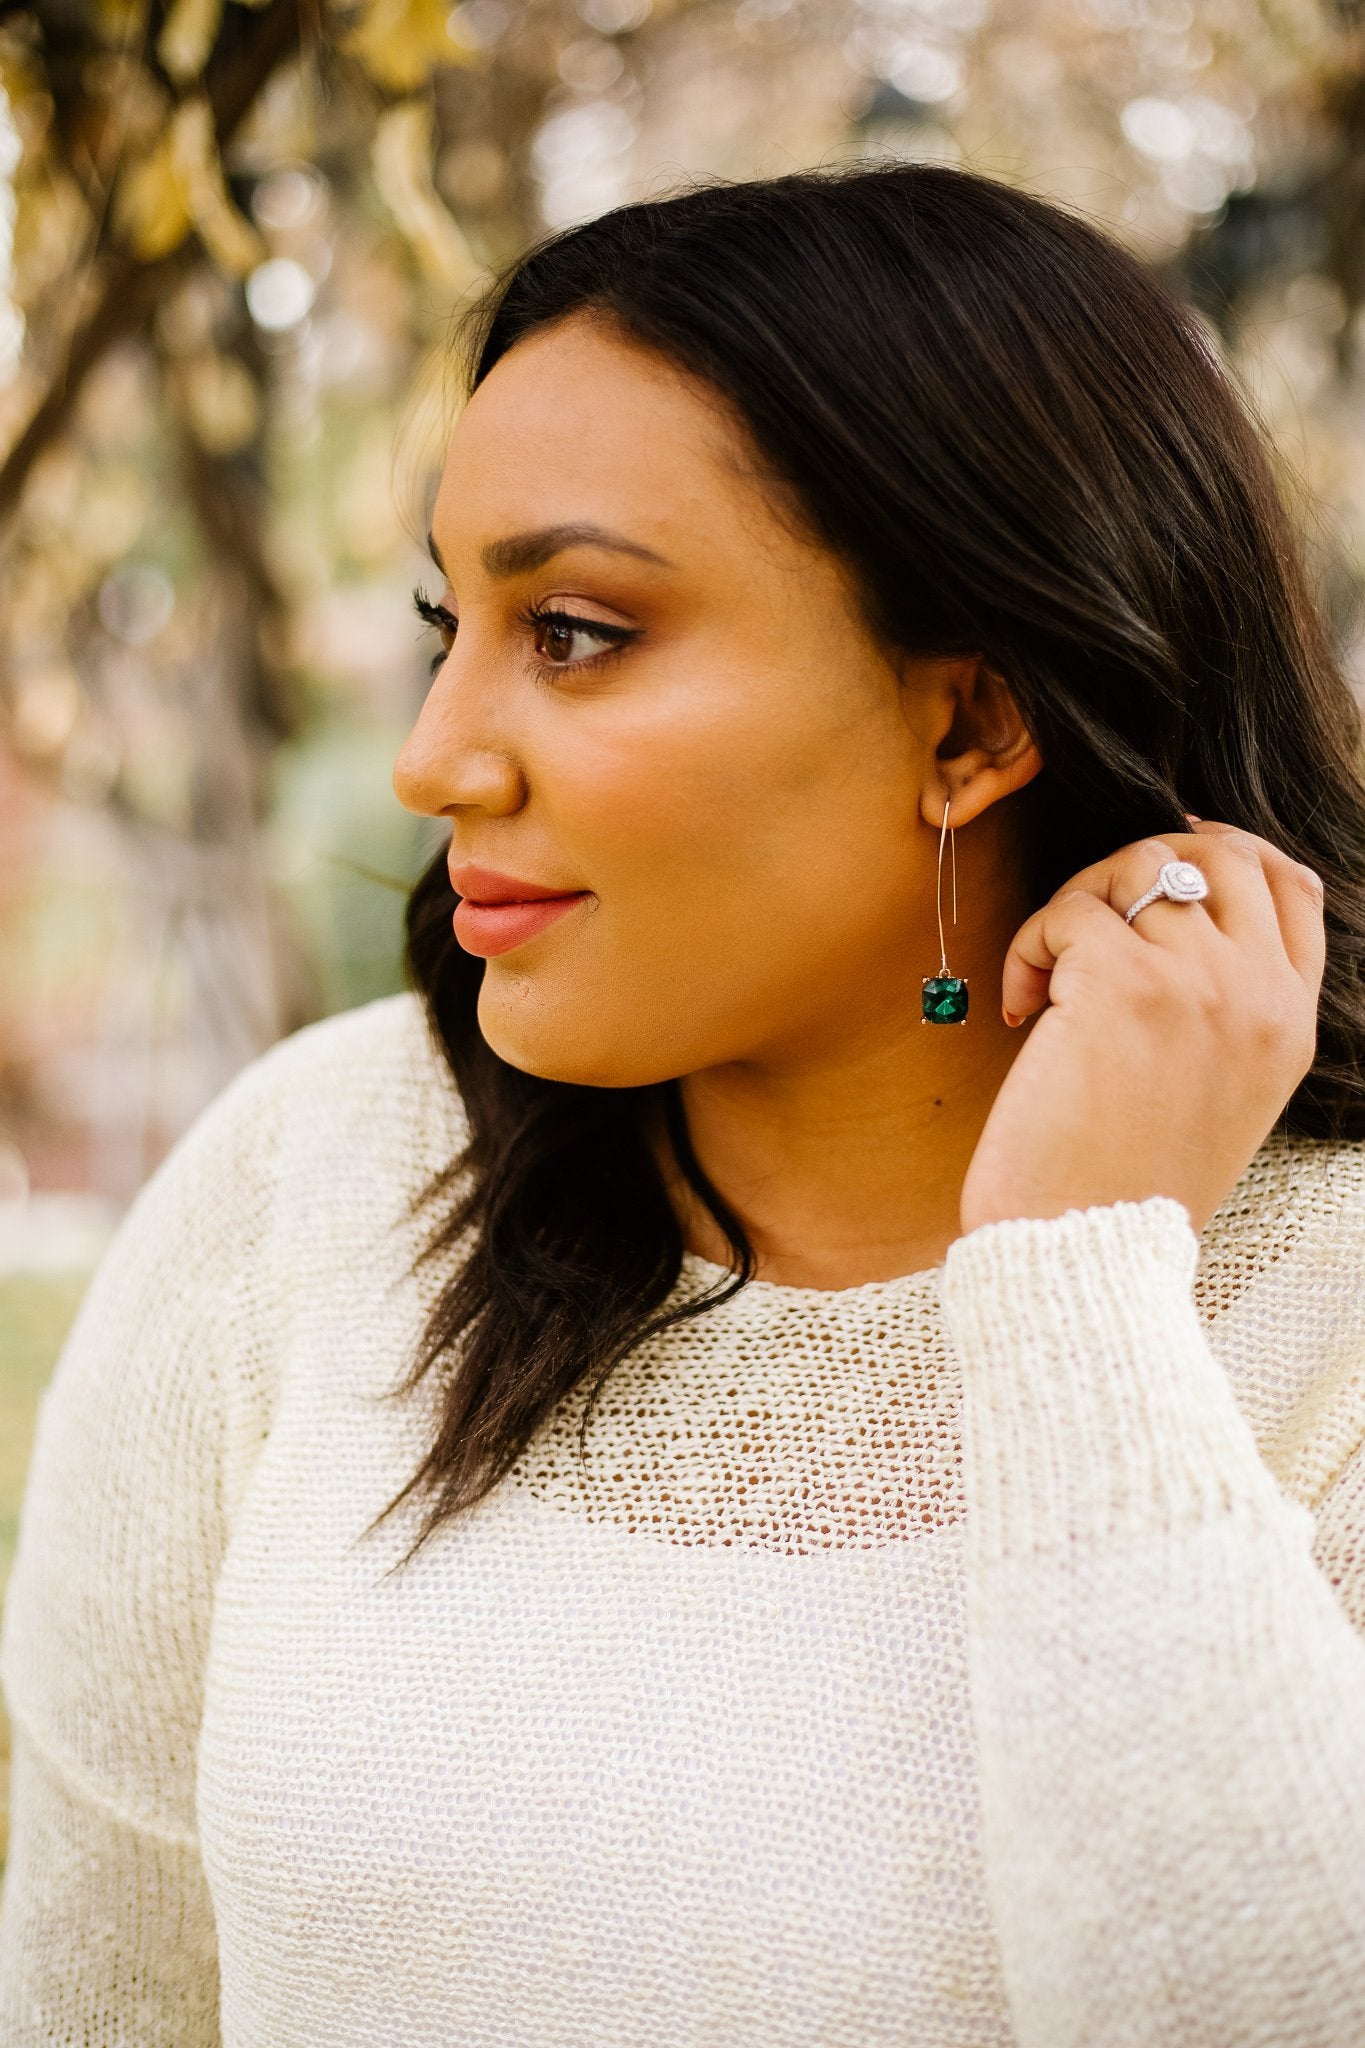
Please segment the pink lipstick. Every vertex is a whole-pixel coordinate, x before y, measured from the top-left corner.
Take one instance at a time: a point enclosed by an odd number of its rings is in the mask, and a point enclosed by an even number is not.
[[[512,950],[540,933],[589,897],[592,892],[556,889],[472,866],[450,869],[451,883],[461,898],[452,918],[455,935],[463,949],[477,956],[490,957]]]

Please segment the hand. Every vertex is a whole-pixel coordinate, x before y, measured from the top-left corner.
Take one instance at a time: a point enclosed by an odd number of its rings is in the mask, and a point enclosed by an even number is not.
[[[961,1228],[1013,1217],[1052,1217],[1071,1209],[1167,1194],[1184,1204],[1197,1235],[1248,1165],[1315,1057],[1317,999],[1326,955],[1322,892],[1317,876],[1260,837],[1220,823],[1194,821],[1194,831],[1135,842],[1077,874],[1018,930],[1003,963],[1002,998],[1007,1017],[1038,1016],[994,1100],[962,1187]],[[1122,912],[1155,882],[1160,865],[1190,858],[1205,871],[1210,893],[1200,902],[1178,904],[1159,897],[1127,925]]]

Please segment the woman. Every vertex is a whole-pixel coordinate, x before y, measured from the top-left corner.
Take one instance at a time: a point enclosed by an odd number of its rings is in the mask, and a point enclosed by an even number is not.
[[[895,165],[713,187],[619,210],[532,250],[476,313],[470,381],[434,508],[434,681],[393,777],[402,803],[451,825],[409,908],[410,991],[298,1032],[235,1079],[139,1194],[81,1307],[41,1417],[3,1648],[16,1792],[0,1995],[5,2040],[513,2048],[828,2048],[1360,2042],[1365,2036],[1365,1008],[1365,806],[1357,709],[1326,647],[1263,451],[1194,320],[1109,239],[1050,204],[962,172]]]

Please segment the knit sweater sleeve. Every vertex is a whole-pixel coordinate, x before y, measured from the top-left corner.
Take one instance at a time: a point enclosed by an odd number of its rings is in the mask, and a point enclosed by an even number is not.
[[[977,1227],[948,1250],[943,1307],[962,1364],[968,1657],[991,1903],[1020,2048],[1251,2048],[1344,2048],[1365,2040],[1365,1645],[1313,1553],[1314,1518],[1277,1487],[1201,1326],[1192,1292],[1198,1244],[1182,1205],[1159,1197]]]
[[[209,2048],[219,2040],[215,1922],[198,1855],[193,1789],[202,1679],[214,1584],[235,1497],[260,1439],[268,1360],[257,1341],[273,1122],[267,1113],[278,1048],[230,1082],[161,1163],[126,1212],[82,1300],[40,1408],[0,1646],[0,1669],[13,1740],[11,1837],[0,1921],[0,2039],[10,2048],[79,2044],[84,2048]]]

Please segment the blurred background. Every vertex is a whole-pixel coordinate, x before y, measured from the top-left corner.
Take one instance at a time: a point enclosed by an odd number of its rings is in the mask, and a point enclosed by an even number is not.
[[[859,157],[957,162],[1069,204],[1110,228],[1193,303],[1277,445],[1333,625],[1357,687],[1365,690],[1365,652],[1353,626],[1365,569],[1365,14],[1353,0],[459,0],[0,0],[0,1591],[10,1556],[36,1400],[108,1231],[173,1140],[243,1063],[300,1024],[399,988],[403,894],[445,833],[397,805],[390,767],[425,690],[428,653],[409,595],[429,572],[417,534],[455,393],[442,350],[452,317],[499,267],[542,233],[697,177],[747,178]]]

